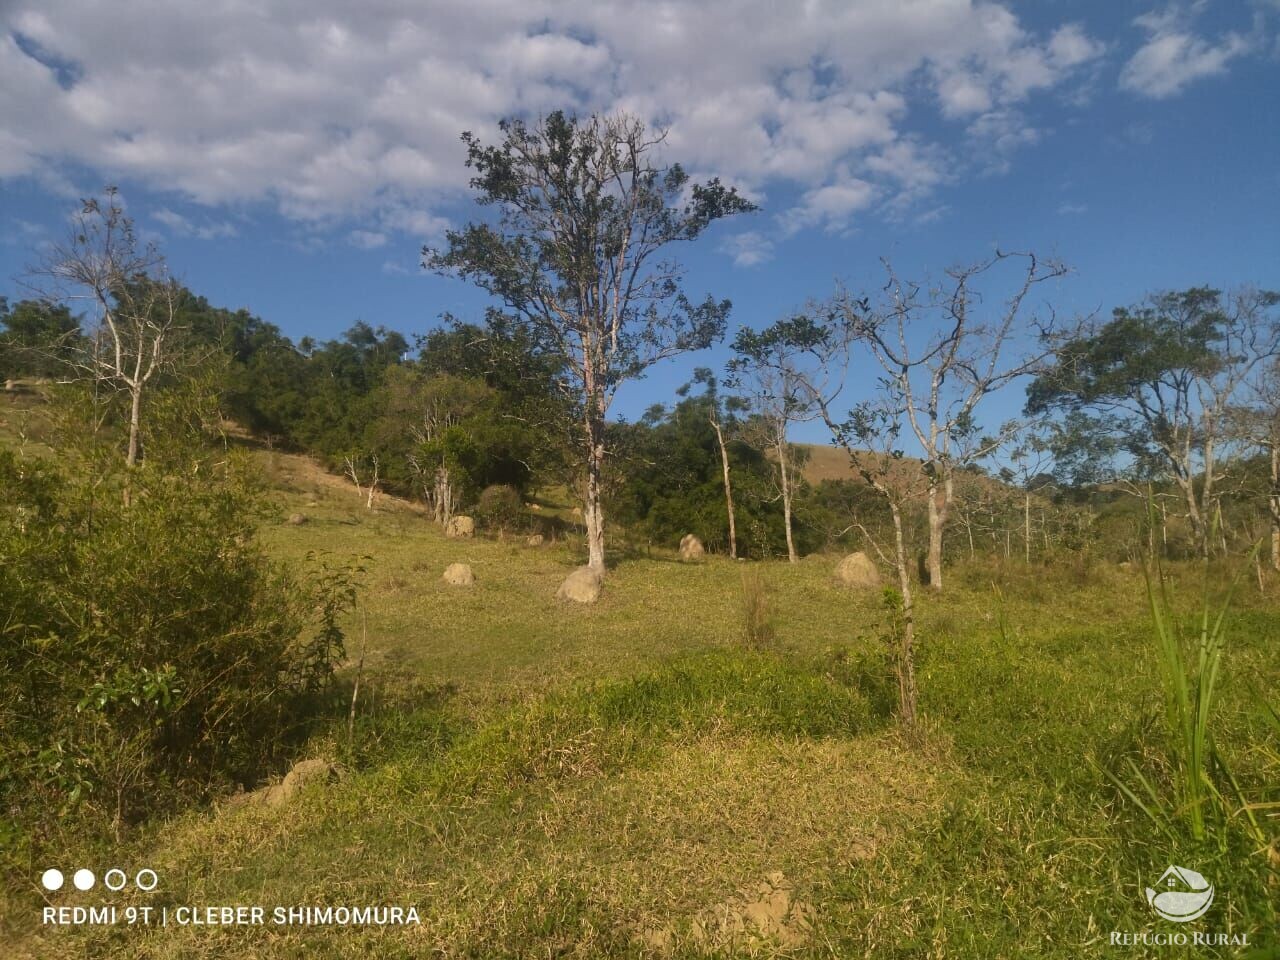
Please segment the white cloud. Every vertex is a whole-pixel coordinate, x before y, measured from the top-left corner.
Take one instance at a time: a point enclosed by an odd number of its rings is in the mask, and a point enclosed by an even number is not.
[[[1083,204],[1068,202],[1062,202],[1057,209],[1058,214],[1067,216],[1074,215],[1081,215],[1087,212],[1088,208],[1087,205]]]
[[[865,180],[850,176],[846,176],[836,182],[809,191],[804,194],[799,205],[778,218],[785,233],[791,234],[810,226],[822,226],[829,232],[838,232],[848,226],[854,214],[862,211],[874,204],[877,194],[875,186]]]
[[[979,146],[976,152],[981,156],[980,167],[988,172],[1004,172],[1011,165],[1011,155],[1019,149],[1039,143],[1043,132],[1029,124],[1024,116],[1017,110],[996,110],[984,114],[972,122],[967,129],[970,139]]]
[[[831,226],[879,197],[920,197],[946,178],[945,157],[924,143],[902,148],[907,115],[935,98],[946,117],[962,121],[1019,110],[1034,93],[1070,83],[1075,71],[1102,50],[1078,25],[1066,24],[1036,35],[1002,4],[972,0],[862,0],[858,3],[797,5],[757,0],[484,0],[471,4],[415,5],[396,0],[245,3],[216,0],[100,4],[84,0],[7,0],[0,26],[0,179],[84,168],[104,180],[126,180],[210,206],[266,202],[300,224],[358,223],[369,234],[405,233],[429,241],[449,226],[443,215],[468,187],[460,131],[493,137],[497,118],[513,113],[626,108],[671,129],[666,148],[689,168],[719,175],[757,194],[776,182],[797,188],[806,196],[792,221]],[[907,179],[875,162],[896,150],[914,149],[935,171]]]
[[[721,245],[721,251],[732,257],[734,265],[738,267],[752,267],[772,259],[774,243],[758,231],[747,231],[728,237]]]
[[[1147,32],[1148,38],[1123,68],[1119,80],[1120,88],[1151,98],[1162,99],[1176,95],[1195,80],[1224,73],[1229,63],[1252,49],[1254,43],[1246,36],[1231,31],[1215,42],[1197,35],[1183,16],[1175,9],[1164,13],[1151,13],[1138,18],[1134,22]]]
[[[238,235],[238,230],[234,224],[227,221],[209,221],[197,223],[185,216],[167,208],[160,208],[152,212],[151,217],[168,228],[170,232],[176,236],[187,236],[208,240],[234,237]]]
[[[362,249],[371,250],[384,246],[388,241],[387,235],[379,232],[364,230],[354,230],[347,236],[350,244]]]

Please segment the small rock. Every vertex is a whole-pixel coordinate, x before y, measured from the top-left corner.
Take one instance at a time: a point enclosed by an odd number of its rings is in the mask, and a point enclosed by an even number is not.
[[[474,536],[475,524],[472,517],[462,515],[458,515],[451,518],[445,525],[445,536],[451,538],[470,538]]]
[[[291,525],[302,525],[307,523],[309,519],[306,515],[299,513],[295,513],[290,515],[287,522]]]
[[[474,584],[475,578],[470,566],[464,563],[453,563],[446,568],[443,575],[444,582],[453,586],[470,586]]]
[[[700,559],[705,555],[705,548],[701,540],[695,534],[687,534],[680,540],[679,551],[681,560],[692,561]]]
[[[544,537],[540,534],[535,534],[528,537],[525,544],[530,547],[538,547],[542,545],[544,541]]]
[[[593,603],[597,601],[600,595],[602,586],[602,577],[599,572],[587,565],[576,569],[564,580],[558,589],[556,595],[557,599],[579,603]]]
[[[845,557],[836,568],[835,575],[840,584],[854,588],[873,588],[881,586],[881,577],[878,569],[868,556],[863,552],[856,552]]]

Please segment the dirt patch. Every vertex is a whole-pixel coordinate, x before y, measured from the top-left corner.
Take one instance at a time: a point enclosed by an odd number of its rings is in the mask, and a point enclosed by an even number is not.
[[[812,932],[814,910],[809,904],[796,898],[793,885],[781,871],[772,871],[760,882],[743,888],[727,900],[703,911],[691,920],[688,933],[689,940],[702,946],[716,949],[741,947],[764,946],[769,943],[784,947],[795,947],[804,943]],[[671,926],[643,929],[636,938],[641,944],[662,952],[670,951],[679,940],[679,932]]]

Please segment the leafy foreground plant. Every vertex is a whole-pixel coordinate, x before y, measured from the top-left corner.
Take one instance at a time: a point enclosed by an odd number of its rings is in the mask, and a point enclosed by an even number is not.
[[[1264,830],[1213,739],[1212,721],[1227,644],[1227,618],[1237,589],[1252,561],[1252,555],[1232,580],[1224,598],[1215,610],[1211,597],[1208,559],[1204,563],[1198,629],[1192,638],[1186,637],[1173,611],[1166,578],[1157,556],[1154,577],[1149,567],[1144,571],[1156,648],[1167,697],[1174,775],[1174,799],[1163,795],[1132,759],[1126,760],[1135,787],[1107,771],[1108,778],[1172,840],[1179,840],[1179,825],[1184,823],[1197,843],[1212,839],[1225,851],[1234,815],[1240,814],[1251,837],[1262,846],[1268,846]]]
[[[339,620],[355,599],[351,571],[322,564],[307,578],[268,558],[253,534],[265,506],[248,461],[210,445],[200,429],[177,424],[190,412],[182,397],[153,400],[145,463],[125,469],[113,443],[60,447],[58,461],[28,459],[0,450],[0,724],[0,835],[16,840],[0,853],[0,868],[27,874],[43,850],[64,848],[70,835],[119,838],[130,825],[240,783],[253,783],[302,737],[344,654]]]

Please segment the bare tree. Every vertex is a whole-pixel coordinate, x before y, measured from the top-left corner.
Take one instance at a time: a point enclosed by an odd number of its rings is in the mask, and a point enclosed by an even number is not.
[[[926,484],[929,531],[928,568],[930,588],[942,589],[943,536],[953,498],[955,470],[981,460],[1017,429],[1010,421],[994,436],[980,436],[976,423],[976,408],[983,399],[1013,381],[1034,372],[1051,349],[1022,347],[1018,339],[1031,325],[1042,331],[1052,328],[1052,316],[1043,321],[1023,316],[1034,287],[1066,273],[1064,265],[1039,259],[1032,253],[997,253],[976,265],[947,270],[944,283],[927,287],[901,278],[885,260],[888,281],[876,301],[839,292],[835,301],[848,336],[865,348],[882,372],[884,389],[894,397],[891,408],[899,413],[920,451],[919,466]],[[986,308],[979,285],[1006,263],[1021,265],[1010,295],[993,308]]]
[[[116,188],[108,187],[103,198],[85,199],[73,219],[69,238],[53,246],[32,273],[32,286],[47,300],[68,304],[88,303],[95,323],[87,338],[89,347],[66,360],[74,372],[109,387],[128,392],[128,433],[126,464],[133,468],[140,457],[144,399],[149,385],[171,360],[172,346],[179,329],[180,285],[169,275],[165,259],[154,244],[140,244],[132,221],[125,213]]]
[[[901,719],[907,725],[915,724],[917,714],[917,687],[915,673],[915,620],[908,545],[904,528],[907,511],[924,500],[930,491],[927,477],[914,462],[904,457],[898,443],[907,419],[901,394],[888,390],[875,399],[858,403],[845,419],[838,419],[833,409],[839,390],[813,390],[811,396],[836,445],[844,450],[856,472],[880,495],[889,510],[892,526],[892,542],[887,549],[860,521],[854,524],[879,557],[895,571],[900,597],[901,621],[895,654]]]
[[[793,506],[798,466],[796,451],[789,439],[792,425],[816,419],[820,412],[815,398],[825,395],[831,381],[843,372],[828,363],[835,345],[829,327],[817,322],[810,314],[798,314],[776,322],[762,331],[742,328],[732,342],[735,355],[728,365],[730,383],[742,396],[753,415],[744,425],[745,431],[754,435],[755,445],[773,451],[778,477],[778,490],[783,506],[785,535],[789,561],[796,564],[798,557],[793,531]]]
[[[1032,553],[1032,526],[1031,513],[1033,494],[1038,486],[1051,482],[1047,472],[1052,463],[1052,453],[1049,440],[1045,433],[1047,427],[1042,423],[1032,422],[1023,425],[1016,434],[1005,431],[1007,439],[1005,448],[991,453],[1002,454],[1006,463],[998,469],[998,476],[1004,482],[1021,490],[1022,505],[1022,531],[1024,562],[1030,565]]]
[[[368,475],[369,481],[367,488],[362,485],[359,472],[364,457],[359,454],[352,454],[344,457],[344,463],[345,471],[355,486],[358,494],[365,498],[366,509],[372,510],[380,480],[380,461],[377,453],[369,456],[371,471]]]
[[[498,146],[484,146],[470,132],[463,135],[480,202],[501,208],[498,224],[473,224],[448,234],[446,251],[423,250],[426,267],[470,279],[494,296],[551,351],[563,359],[572,379],[566,387],[580,410],[580,442],[585,468],[584,501],[589,567],[604,575],[604,468],[606,457],[606,417],[618,386],[664,358],[708,346],[722,335],[730,303],[709,298],[696,305],[681,291],[682,267],[662,254],[675,243],[697,239],[714,220],[755,208],[716,180],[696,185],[678,164],[658,167],[654,158],[665,135],[648,133],[640,119],[623,114],[576,119],[558,111],[532,125],[509,119],[499,125],[504,137]]]
[[[720,397],[718,381],[710,368],[700,367],[694,370],[694,381],[704,385],[708,421],[715,434],[722,468],[722,481],[726,502],[729,548],[730,558],[737,559],[736,520],[731,477],[731,465],[725,432],[734,422],[734,412],[743,404],[739,398],[729,397],[726,402]],[[689,385],[687,384],[678,391],[682,395]]]

